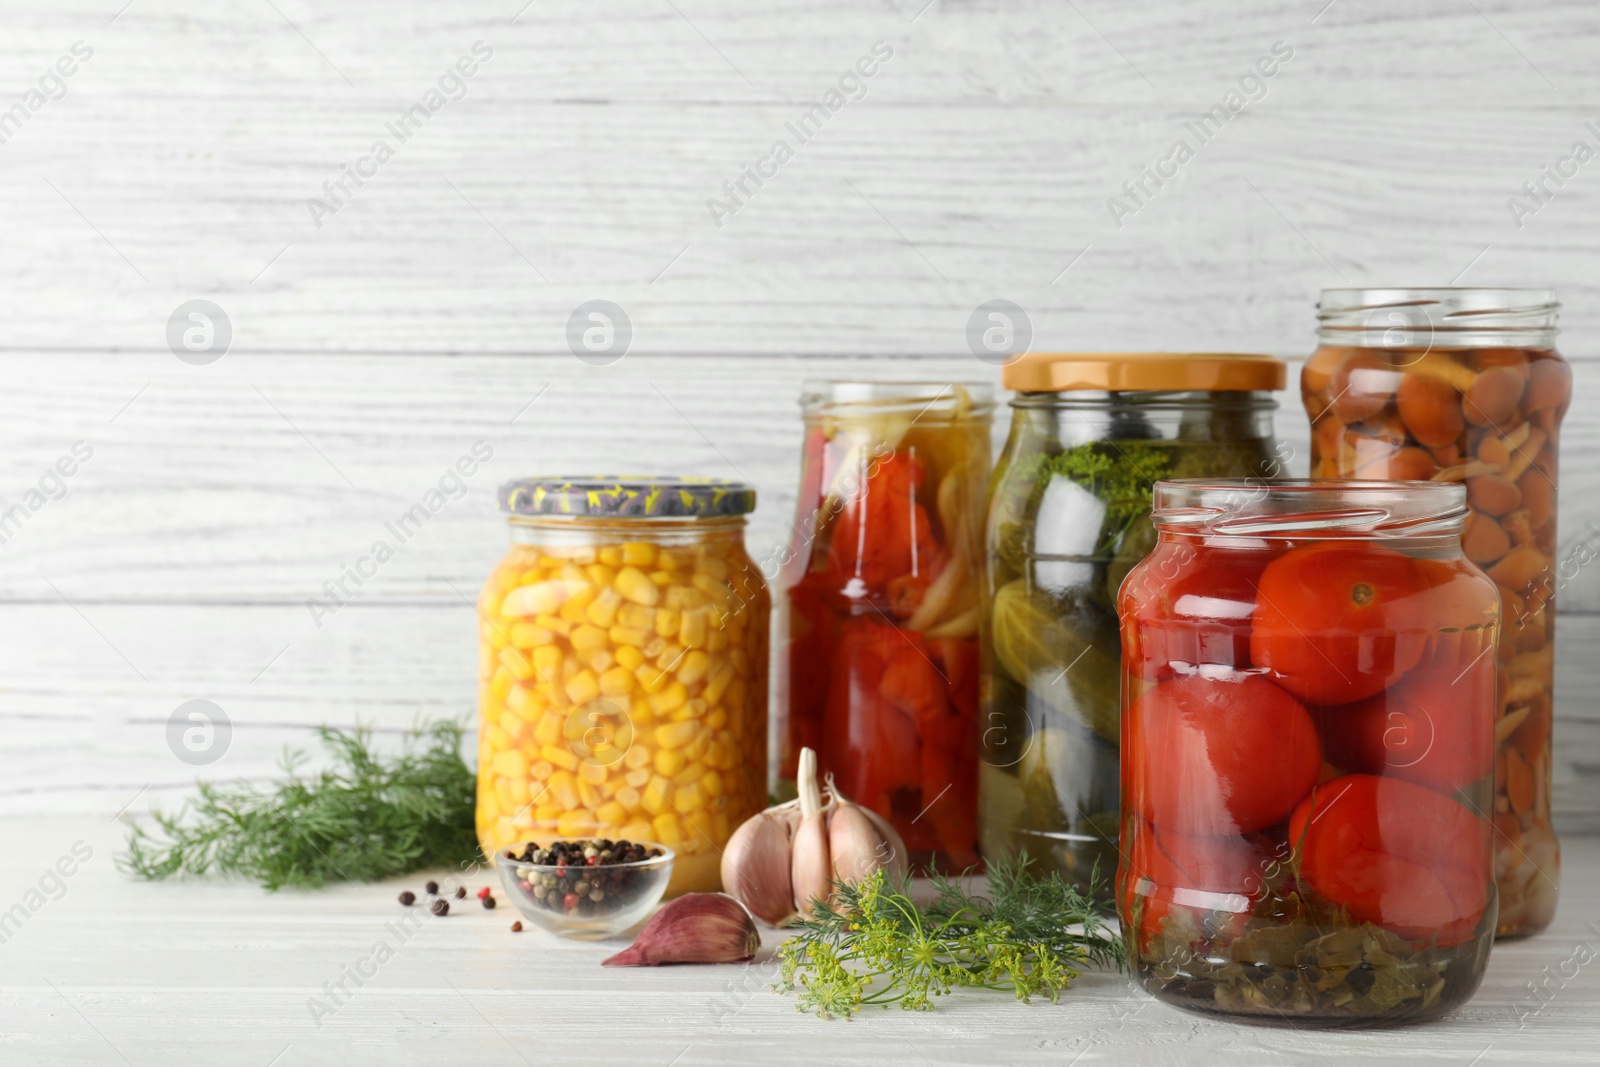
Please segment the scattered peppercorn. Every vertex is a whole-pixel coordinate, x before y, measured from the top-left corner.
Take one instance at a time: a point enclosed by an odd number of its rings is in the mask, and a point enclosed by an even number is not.
[[[400,892],[398,899],[399,903],[404,906],[410,906],[414,904],[416,899],[415,894],[410,890]]]
[[[486,896],[482,898],[482,906],[486,909],[493,910],[497,905],[496,899],[491,896]]]
[[[477,896],[481,899],[488,898],[491,894],[491,888],[486,886],[482,888],[477,892]]]
[[[435,881],[428,881],[425,886],[425,889],[428,895],[437,895],[438,891],[438,883]]]
[[[515,933],[523,931],[523,923],[519,920],[514,922],[511,927],[511,931]]]
[[[465,899],[467,895],[466,887],[458,887],[454,895],[456,899]]]
[[[447,900],[441,898],[434,901],[430,906],[433,914],[437,916],[444,916],[448,914],[450,906]]]

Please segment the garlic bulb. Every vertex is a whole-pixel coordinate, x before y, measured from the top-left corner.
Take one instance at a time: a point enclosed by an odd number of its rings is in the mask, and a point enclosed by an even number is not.
[[[798,916],[810,918],[814,901],[828,899],[834,883],[856,883],[883,866],[900,873],[906,869],[905,847],[900,836],[881,815],[853,803],[838,792],[830,776],[825,790],[818,786],[816,753],[807,747],[801,751],[797,776],[798,799],[763,811],[740,826],[724,850],[721,867],[723,886],[757,917],[774,926],[788,925]]]

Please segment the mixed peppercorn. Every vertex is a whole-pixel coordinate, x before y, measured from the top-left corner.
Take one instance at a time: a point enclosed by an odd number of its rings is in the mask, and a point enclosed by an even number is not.
[[[647,874],[627,865],[663,856],[663,850],[623,840],[596,839],[576,842],[558,841],[545,848],[529,844],[520,851],[506,850],[501,857],[512,862],[536,865],[550,869],[526,871],[517,883],[534,906],[575,916],[596,916],[616,911],[629,905],[649,882]]]

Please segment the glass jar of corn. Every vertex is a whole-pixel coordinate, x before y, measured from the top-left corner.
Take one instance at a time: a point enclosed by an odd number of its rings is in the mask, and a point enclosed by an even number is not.
[[[720,850],[737,826],[766,806],[767,696],[769,596],[760,572],[746,554],[742,535],[756,492],[743,483],[687,478],[524,479],[501,486],[500,503],[511,528],[512,547],[488,578],[479,599],[480,669],[477,831],[485,855],[528,841],[601,837],[661,843],[677,853],[668,894],[720,889]]]

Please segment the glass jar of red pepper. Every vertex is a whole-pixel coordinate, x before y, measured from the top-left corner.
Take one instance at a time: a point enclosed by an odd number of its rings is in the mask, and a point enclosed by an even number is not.
[[[1164,1001],[1192,1009],[1297,1025],[1360,1026],[1432,1018],[1466,1001],[1480,982],[1495,930],[1497,905],[1492,844],[1496,646],[1502,608],[1494,584],[1461,550],[1467,491],[1458,484],[1427,482],[1174,482],[1158,482],[1153,502],[1158,544],[1128,576],[1119,595],[1123,650],[1121,919],[1130,957],[1141,984]]]
[[[990,464],[991,391],[987,386],[938,383],[831,382],[807,384],[803,398],[806,437],[794,540],[780,582],[786,601],[780,616],[779,794],[792,794],[799,750],[810,746],[840,792],[889,819],[904,838],[913,864],[956,870],[977,862],[978,635],[984,497]]]

